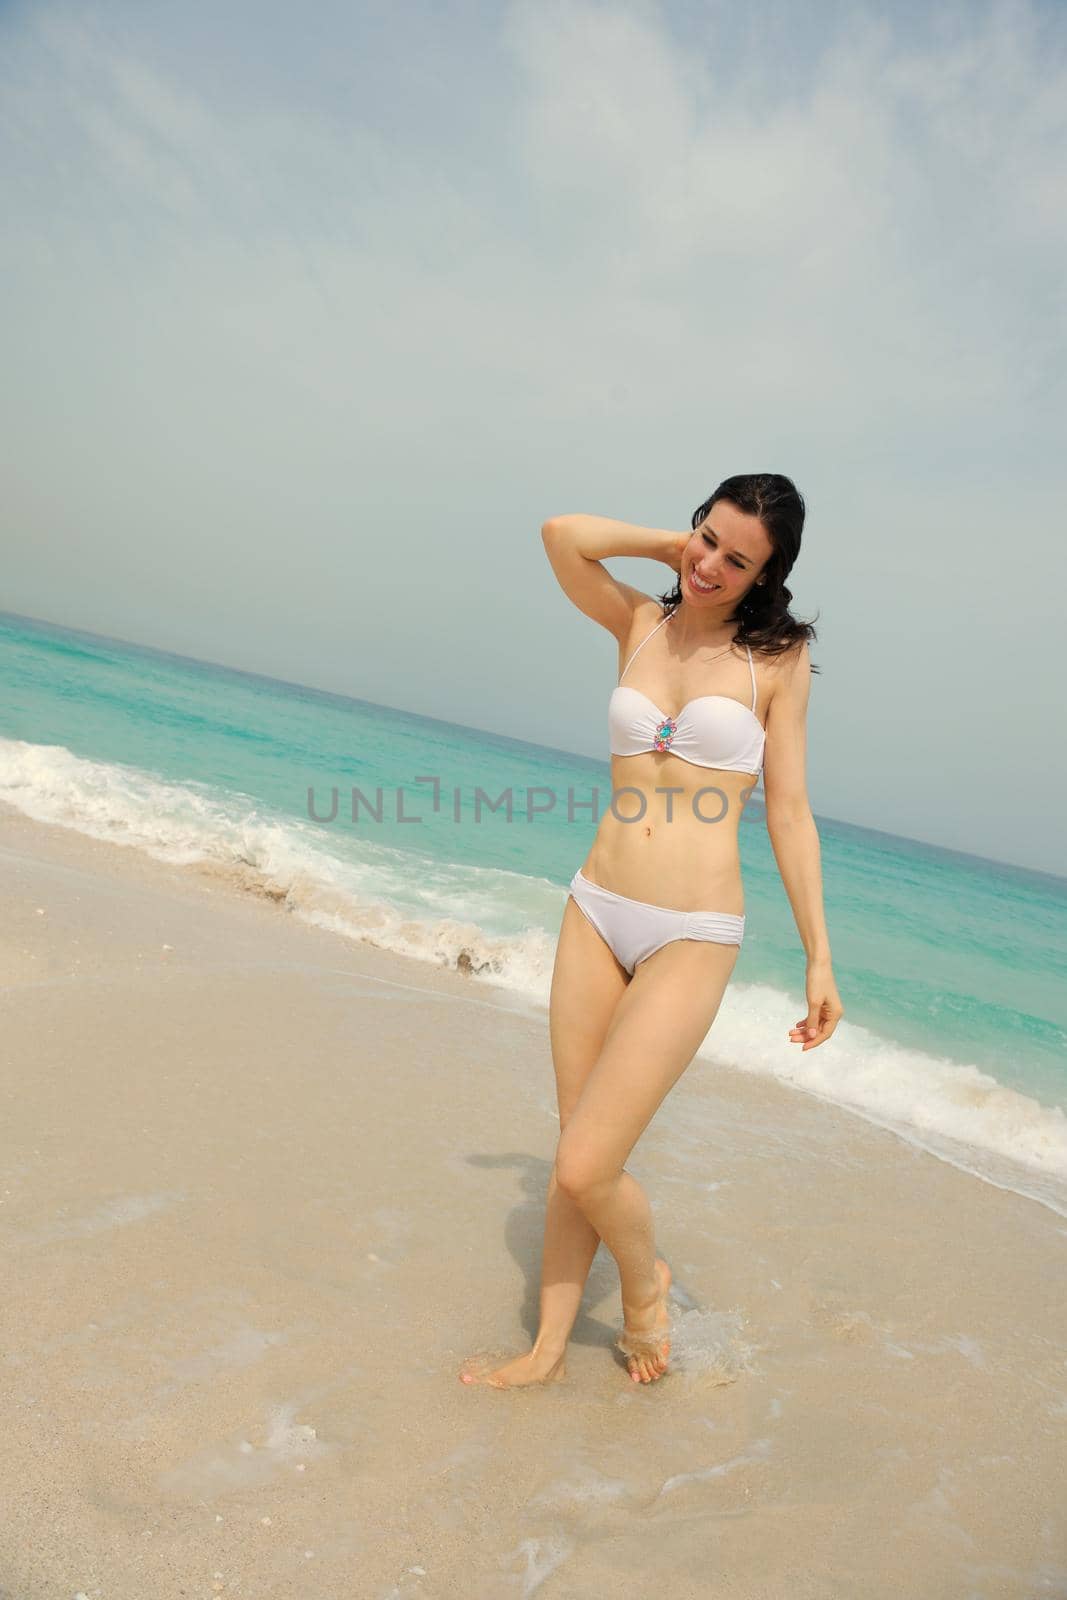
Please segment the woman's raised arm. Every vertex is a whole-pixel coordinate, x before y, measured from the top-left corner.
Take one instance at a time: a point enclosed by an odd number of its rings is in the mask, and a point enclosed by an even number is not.
[[[612,556],[636,556],[664,561],[676,572],[680,569],[681,553],[692,534],[651,528],[586,514],[574,514],[551,518],[542,525],[542,536],[548,558],[564,592],[580,611],[609,630],[621,642],[627,637],[636,604],[651,597],[617,579],[602,565],[602,558]]]

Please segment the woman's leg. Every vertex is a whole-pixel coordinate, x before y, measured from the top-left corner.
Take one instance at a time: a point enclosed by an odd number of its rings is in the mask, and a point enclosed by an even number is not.
[[[651,1211],[645,1191],[622,1167],[659,1105],[689,1064],[713,1022],[739,953],[737,946],[690,939],[673,940],[639,965],[616,1009],[603,1048],[562,1133],[557,1153],[556,1178],[613,1254],[619,1269],[625,1326],[648,1333],[667,1324],[666,1286],[656,1262]],[[630,1370],[646,1382],[658,1377],[663,1365],[651,1355],[629,1357]]]
[[[607,1038],[616,1008],[630,980],[603,939],[569,896],[564,911],[553,970],[550,1000],[549,1027],[561,1132],[567,1123]],[[554,1167],[549,1179],[541,1267],[540,1326],[531,1352],[485,1374],[483,1380],[498,1388],[543,1380],[563,1375],[563,1358],[600,1236],[571,1196],[559,1188]]]

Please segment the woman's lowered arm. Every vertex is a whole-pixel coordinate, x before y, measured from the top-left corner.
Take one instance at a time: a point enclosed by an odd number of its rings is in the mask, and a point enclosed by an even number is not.
[[[803,1042],[803,1050],[815,1047],[829,1038],[843,1013],[832,970],[831,951],[824,910],[819,836],[808,799],[805,773],[807,712],[811,673],[809,652],[806,643],[784,665],[770,702],[764,765],[764,784],[767,827],[776,860],[807,957],[807,1015],[789,1033],[793,1042]]]

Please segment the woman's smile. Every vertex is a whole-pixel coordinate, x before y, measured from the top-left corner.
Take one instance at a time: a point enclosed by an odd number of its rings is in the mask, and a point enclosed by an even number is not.
[[[689,574],[689,580],[691,585],[698,594],[709,594],[722,587],[716,583],[707,583],[701,580],[695,570],[691,568]]]

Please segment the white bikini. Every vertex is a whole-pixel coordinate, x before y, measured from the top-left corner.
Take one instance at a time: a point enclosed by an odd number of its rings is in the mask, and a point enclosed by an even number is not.
[[[756,716],[757,688],[751,650],[746,646],[752,683],[751,708],[729,695],[706,695],[687,702],[675,716],[666,715],[642,692],[621,684],[639,650],[675,613],[669,612],[634,650],[609,701],[610,748],[614,755],[633,755],[654,751],[669,752],[692,764],[710,769],[748,773],[756,780],[763,768],[766,732]],[[737,914],[709,911],[686,912],[638,901],[592,883],[578,869],[570,883],[569,892],[628,973],[663,946],[678,939],[695,939],[741,946],[746,918]]]
[[[632,755],[654,750],[667,751],[692,764],[719,770],[737,770],[758,776],[762,768],[766,733],[756,716],[757,688],[751,649],[746,646],[752,684],[752,707],[725,695],[704,695],[688,702],[674,717],[666,716],[642,691],[622,686],[622,680],[637,654],[673,613],[669,614],[643,639],[629,659],[609,702],[610,747],[613,754]]]

